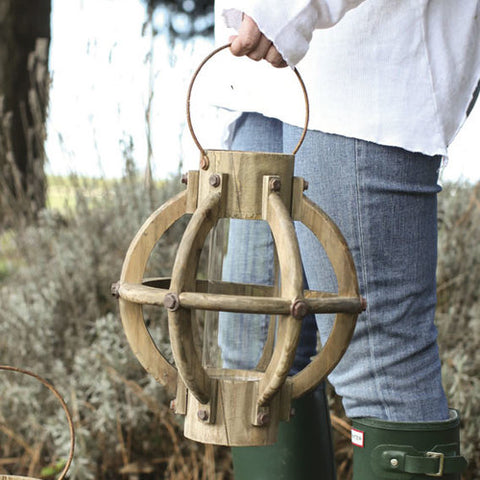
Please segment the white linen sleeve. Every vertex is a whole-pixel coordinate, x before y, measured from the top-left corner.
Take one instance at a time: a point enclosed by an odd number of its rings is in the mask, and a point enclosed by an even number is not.
[[[328,28],[338,23],[347,12],[361,4],[364,0],[224,0],[222,14],[228,27],[238,29],[241,23],[243,13],[253,18],[264,35],[271,40],[288,64],[292,66],[297,64],[306,54],[314,30],[318,28]]]

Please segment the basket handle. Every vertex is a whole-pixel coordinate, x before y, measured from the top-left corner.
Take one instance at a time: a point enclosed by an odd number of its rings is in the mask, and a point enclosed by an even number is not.
[[[187,123],[192,137],[202,156],[206,155],[205,150],[200,143],[194,131],[191,119],[191,112],[190,105],[192,89],[196,79],[200,71],[207,62],[215,55],[224,49],[229,48],[231,44],[229,43],[214,50],[206,57],[204,59],[197,68],[192,77],[187,93],[186,109],[187,115]],[[301,76],[295,66],[292,70],[293,70],[300,84],[304,98],[305,104],[305,118],[304,127],[299,141],[293,151],[292,155],[296,154],[303,142],[307,131],[309,120],[309,101],[305,85]]]
[[[0,365],[0,370],[17,372],[34,378],[44,385],[50,390],[60,403],[66,415],[70,433],[70,452],[66,463],[58,479],[59,480],[63,480],[69,469],[73,459],[75,441],[75,437],[73,421],[71,415],[65,402],[62,397],[52,384],[51,384],[46,380],[38,375],[30,371],[16,367],[5,365]]]

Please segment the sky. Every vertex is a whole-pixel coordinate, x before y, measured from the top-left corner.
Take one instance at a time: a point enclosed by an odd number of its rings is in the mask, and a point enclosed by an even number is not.
[[[151,57],[152,36],[148,31],[142,36],[146,15],[144,5],[138,0],[52,0],[52,40],[50,54],[50,69],[52,76],[47,141],[48,173],[64,175],[73,172],[88,175],[115,177],[123,175],[126,149],[132,155],[138,167],[143,169],[148,155],[148,147],[145,115],[153,92],[150,114],[153,174],[158,179],[178,172],[180,161],[187,168],[190,164],[198,166],[198,153],[189,142],[185,142],[185,97],[194,64],[192,58],[202,59],[212,48],[211,40],[201,39],[195,43],[195,54],[191,43],[177,46],[172,55],[165,37],[159,35],[155,38]]]
[[[198,168],[198,154],[185,127],[185,101],[192,70],[213,48],[211,40],[201,39],[186,45],[178,45],[172,54],[165,37],[160,35],[153,39],[149,29],[142,33],[146,17],[145,7],[140,0],[52,0],[52,39],[50,55],[50,70],[52,74],[47,143],[48,173],[63,175],[73,172],[90,176],[120,177],[124,171],[125,155],[130,155],[139,168],[144,168],[148,154],[148,139],[151,145],[153,174],[155,178],[163,178],[179,172]],[[478,104],[450,148],[450,154],[441,176],[443,181],[467,180],[475,182],[480,180],[480,107]],[[145,117],[150,102],[150,135],[147,134]],[[162,22],[161,14],[157,14],[153,24]]]

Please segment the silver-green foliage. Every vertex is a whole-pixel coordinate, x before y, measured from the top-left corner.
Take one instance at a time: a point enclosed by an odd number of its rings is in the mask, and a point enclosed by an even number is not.
[[[70,477],[79,480],[94,478],[116,478],[119,457],[125,459],[134,449],[140,454],[147,443],[152,441],[151,428],[152,412],[144,398],[165,403],[162,390],[140,366],[127,344],[117,310],[116,302],[110,294],[110,285],[119,279],[122,262],[130,241],[148,215],[179,189],[180,181],[165,182],[162,186],[147,193],[141,182],[130,176],[120,182],[104,184],[94,197],[77,182],[75,210],[62,213],[46,210],[41,214],[37,225],[16,232],[18,269],[0,283],[0,363],[26,368],[52,381],[68,403],[75,419],[77,447]],[[43,386],[9,373],[0,373],[0,405],[4,418],[0,418],[0,425],[6,426],[0,434],[0,445],[9,445],[13,456],[19,437],[32,447],[41,439],[46,440],[42,452],[53,460],[67,457],[69,436],[63,410]],[[171,267],[175,246],[165,242],[156,249],[152,262],[156,275],[166,275]],[[161,318],[150,321],[150,330],[160,343],[165,336],[165,328],[160,329]],[[130,441],[127,452],[121,450]]]
[[[451,406],[459,410],[462,417],[462,448],[471,462],[466,479],[476,479],[480,477],[480,287],[480,183],[474,186],[454,184],[446,186],[439,197],[439,242],[437,323],[439,331],[439,342],[443,365],[443,380]]]

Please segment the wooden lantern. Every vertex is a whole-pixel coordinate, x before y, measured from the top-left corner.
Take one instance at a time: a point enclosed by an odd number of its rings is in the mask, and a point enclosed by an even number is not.
[[[150,216],[135,236],[127,252],[119,282],[114,285],[114,292],[119,298],[120,312],[125,332],[132,349],[144,368],[160,382],[175,401],[175,413],[185,415],[185,436],[199,442],[233,446],[266,445],[275,443],[279,420],[289,421],[291,401],[314,389],[338,363],[349,344],[358,314],[365,308],[364,301],[360,296],[355,268],[349,249],[340,231],[330,218],[304,195],[305,180],[293,176],[295,154],[303,141],[308,121],[308,103],[303,82],[295,69],[305,95],[307,114],[303,135],[292,154],[280,154],[215,150],[203,150],[191,127],[189,107],[192,85],[201,66],[224,46],[216,50],[203,61],[194,76],[188,92],[187,118],[194,140],[201,152],[201,170],[188,172],[187,189],[169,200]],[[232,283],[197,279],[199,256],[207,236],[220,218],[262,219],[268,222],[275,243],[281,280],[279,294],[270,286]],[[195,335],[192,329],[192,316],[195,310],[259,313],[279,316],[275,347],[264,367],[253,370],[235,370],[203,367],[195,347]],[[332,265],[338,284],[338,294],[304,290],[300,252],[293,221],[301,222],[313,232],[323,247]],[[303,317],[308,313],[336,313],[334,325],[327,342],[306,368],[292,377],[288,375],[294,359]],[[177,251],[171,278],[143,279],[150,253],[167,229],[185,214],[192,214]],[[170,364],[158,349],[144,322],[142,305],[163,306],[167,308],[170,340],[175,365]]]

